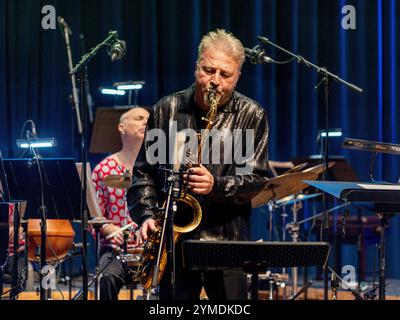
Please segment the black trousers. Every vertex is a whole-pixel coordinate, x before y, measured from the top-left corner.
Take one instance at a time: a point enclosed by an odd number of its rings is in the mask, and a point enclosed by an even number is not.
[[[121,289],[124,285],[132,282],[132,277],[124,267],[121,261],[115,257],[115,253],[111,251],[104,251],[101,255],[99,264],[101,271],[108,263],[108,265],[103,272],[100,281],[100,300],[118,300],[118,295]]]
[[[223,271],[207,271],[203,272],[199,271],[184,270],[178,269],[175,275],[175,294],[173,295],[171,284],[171,273],[170,268],[165,268],[167,269],[160,284],[160,300],[199,300],[202,287],[204,287],[206,293],[209,300],[247,300],[247,275],[240,269],[235,269]]]

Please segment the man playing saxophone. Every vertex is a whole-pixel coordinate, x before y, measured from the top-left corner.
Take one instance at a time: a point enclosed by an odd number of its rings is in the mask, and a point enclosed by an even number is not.
[[[230,33],[219,29],[209,33],[202,38],[198,51],[198,57],[195,69],[195,83],[186,90],[166,96],[156,103],[149,118],[146,131],[147,135],[153,129],[161,129],[166,135],[166,148],[170,148],[168,136],[170,122],[175,121],[178,130],[193,129],[199,132],[204,128],[219,131],[217,149],[201,147],[202,157],[211,160],[189,168],[188,191],[200,202],[203,217],[199,226],[193,231],[182,236],[181,240],[193,239],[216,240],[250,240],[251,197],[263,188],[266,180],[268,160],[268,125],[265,110],[256,102],[234,90],[241,74],[241,68],[245,58],[243,44]],[[141,243],[147,240],[150,233],[156,229],[157,205],[163,204],[164,173],[159,170],[161,163],[150,163],[148,153],[153,142],[146,138],[138,155],[133,171],[133,181],[128,193],[128,205],[131,214],[141,227],[138,236]],[[246,277],[240,270],[199,272],[182,269],[180,246],[176,246],[176,256],[175,299],[198,300],[203,286],[209,299],[246,299]],[[166,290],[170,274],[166,271],[160,285],[160,299],[171,299],[171,292]],[[227,131],[234,137],[241,133],[240,140],[245,143],[233,143],[230,147]],[[250,145],[252,153],[244,158],[237,157],[229,159],[228,154],[244,155]],[[210,116],[210,107],[213,103],[218,107],[212,121],[207,120]],[[246,132],[252,132],[252,139],[245,139]],[[222,149],[216,162],[215,156]],[[171,158],[168,163],[172,165]]]

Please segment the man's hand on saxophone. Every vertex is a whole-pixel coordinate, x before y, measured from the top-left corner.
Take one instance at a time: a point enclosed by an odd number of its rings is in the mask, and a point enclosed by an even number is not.
[[[199,166],[191,167],[189,170],[189,175],[188,186],[193,194],[199,194],[206,195],[210,193],[213,188],[214,184],[214,177],[204,166],[200,164]],[[186,181],[187,176],[184,174],[184,180]]]
[[[156,228],[156,224],[155,226],[156,221],[155,220],[150,218],[143,223],[137,234],[137,245],[142,245],[148,238],[149,234],[155,230]]]

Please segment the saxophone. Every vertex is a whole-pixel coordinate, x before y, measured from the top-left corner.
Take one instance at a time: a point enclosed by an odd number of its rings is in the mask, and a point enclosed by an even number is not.
[[[154,287],[153,281],[155,266],[163,232],[162,228],[164,217],[162,209],[156,217],[156,228],[149,236],[144,246],[137,269],[133,278],[135,282],[140,282],[146,291]],[[174,222],[174,244],[178,241],[182,233],[189,233],[198,227],[201,222],[202,216],[202,210],[200,205],[196,198],[186,192],[182,192],[180,198],[176,200],[178,207]],[[219,101],[216,89],[206,89],[205,99],[210,106],[208,113],[201,119],[207,122],[207,126],[200,138],[198,152],[198,163],[201,163],[201,158],[204,141],[215,120],[217,113],[217,108]],[[164,241],[158,270],[156,286],[159,284],[165,271],[166,264],[168,259],[165,240]],[[166,202],[164,202],[163,209],[166,209]],[[176,223],[177,220],[181,222],[180,224]]]

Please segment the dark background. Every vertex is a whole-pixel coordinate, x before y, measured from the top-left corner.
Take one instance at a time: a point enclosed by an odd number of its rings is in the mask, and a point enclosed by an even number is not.
[[[80,151],[75,119],[68,97],[71,91],[65,43],[59,28],[55,30],[42,30],[43,5],[55,5],[57,16],[63,16],[73,31],[72,44],[74,63],[78,61],[81,54],[78,34],[84,33],[86,50],[103,41],[110,30],[117,30],[121,39],[127,40],[128,52],[123,60],[112,63],[104,50],[89,64],[89,79],[95,107],[127,103],[126,98],[115,99],[100,95],[98,87],[109,86],[117,81],[144,80],[146,84],[139,95],[139,104],[151,106],[164,95],[184,89],[192,83],[198,43],[204,34],[215,28],[224,28],[232,32],[249,48],[257,44],[257,35],[261,35],[321,66],[364,89],[364,93],[359,94],[337,83],[331,83],[330,90],[329,128],[343,128],[346,137],[400,143],[398,102],[399,98],[399,4],[394,0],[323,1],[311,0],[218,0],[116,0],[54,1],[24,0],[0,0],[0,147],[4,157],[21,156],[15,144],[25,120],[34,119],[40,137],[56,137],[59,147],[50,152],[43,152],[43,156],[74,157],[80,162]],[[318,153],[317,132],[325,127],[324,117],[323,88],[314,89],[321,78],[316,72],[294,62],[284,66],[266,65],[255,65],[245,62],[237,90],[259,101],[267,110],[270,126],[270,159],[283,161]],[[400,225],[396,217],[391,222],[389,230],[388,263],[388,276],[400,278]],[[397,182],[400,175],[399,156],[377,156],[375,179]],[[331,154],[344,154],[362,181],[367,181],[370,153],[332,149]],[[356,10],[356,30],[344,30],[341,26],[343,5],[352,4]],[[265,213],[255,212],[253,237],[257,238],[267,234],[264,229]],[[268,54],[279,61],[289,58],[271,47],[265,47]],[[354,263],[354,247],[344,253],[344,263]],[[105,155],[90,155],[92,166]]]

